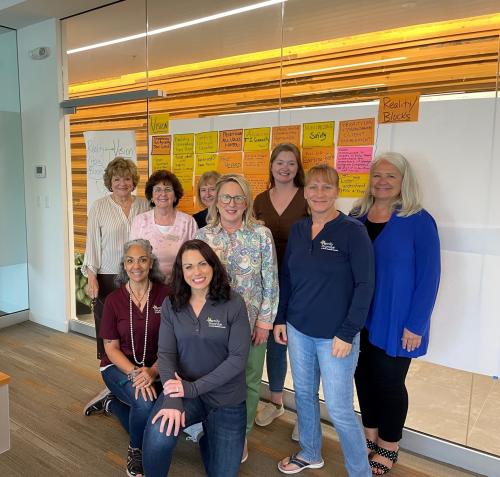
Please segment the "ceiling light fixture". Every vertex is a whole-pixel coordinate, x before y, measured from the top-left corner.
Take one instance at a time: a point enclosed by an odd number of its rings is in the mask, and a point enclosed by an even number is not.
[[[407,59],[406,55],[401,57],[398,57],[383,59],[364,62],[335,66],[324,68],[295,72],[286,74],[286,76],[293,76],[309,74],[341,69],[361,66],[377,64],[396,61],[399,61]]]
[[[316,91],[312,92],[298,93],[293,94],[292,96],[300,96],[309,95],[322,94],[343,91],[349,91],[361,89],[365,89],[376,88],[386,86],[386,84],[368,84],[370,85],[354,86],[343,88],[332,89]]]
[[[222,18],[239,14],[278,4],[284,3],[288,0],[268,0],[243,7],[218,13],[204,17],[156,29],[150,31],[106,41],[73,49],[67,50],[67,54],[72,54],[112,45],[146,37],[191,26],[216,20]]]

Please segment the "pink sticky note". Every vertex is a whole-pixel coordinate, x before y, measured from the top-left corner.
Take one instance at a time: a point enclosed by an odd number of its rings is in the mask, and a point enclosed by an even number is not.
[[[336,168],[339,173],[368,173],[372,159],[373,150],[373,146],[359,147],[345,147],[337,147]]]

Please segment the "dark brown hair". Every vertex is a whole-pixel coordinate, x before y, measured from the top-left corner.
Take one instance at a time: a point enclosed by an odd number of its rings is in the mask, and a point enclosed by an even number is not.
[[[191,296],[191,288],[184,279],[182,264],[182,257],[185,252],[189,250],[198,250],[203,257],[213,270],[213,275],[209,287],[208,296],[212,299],[218,301],[227,301],[230,296],[230,288],[229,281],[226,270],[216,254],[208,244],[201,240],[195,239],[184,242],[177,254],[173,267],[170,284],[172,294],[170,298],[173,310],[178,312],[188,304]]]
[[[145,195],[151,206],[154,207],[155,205],[152,199],[153,193],[153,189],[156,185],[164,182],[168,183],[172,186],[174,190],[175,198],[173,205],[175,208],[182,197],[184,193],[182,186],[179,180],[176,175],[166,170],[158,170],[151,175],[148,180],[145,186]]]
[[[301,159],[301,155],[300,151],[296,145],[289,143],[281,143],[276,146],[273,150],[271,154],[269,166],[269,178],[270,188],[273,188],[275,185],[275,181],[271,170],[273,162],[277,159],[278,155],[282,152],[290,152],[294,155],[297,162],[298,168],[297,173],[294,178],[294,185],[297,187],[304,187],[305,181],[305,175]]]

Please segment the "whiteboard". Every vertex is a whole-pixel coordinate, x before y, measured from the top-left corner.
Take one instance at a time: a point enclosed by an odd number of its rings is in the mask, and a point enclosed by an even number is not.
[[[421,98],[419,121],[412,123],[386,124],[377,125],[374,154],[390,151],[400,152],[408,158],[414,167],[422,190],[424,207],[436,218],[440,235],[442,254],[442,273],[440,290],[432,319],[429,353],[421,359],[453,368],[489,375],[500,376],[500,186],[500,99],[495,99],[494,94],[476,94],[448,95]],[[212,117],[199,119],[173,120],[170,124],[171,134],[230,129],[299,124],[320,121],[335,121],[335,135],[338,135],[338,121],[359,118],[377,117],[378,102],[374,102]],[[339,198],[337,205],[340,210],[348,213],[355,199]]]

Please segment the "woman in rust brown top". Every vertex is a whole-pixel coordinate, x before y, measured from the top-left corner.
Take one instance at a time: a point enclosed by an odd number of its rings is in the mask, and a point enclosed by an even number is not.
[[[269,176],[270,188],[257,196],[254,203],[254,211],[257,218],[265,222],[265,224],[272,232],[276,247],[279,268],[286,249],[289,229],[293,223],[307,215],[307,204],[303,195],[304,179],[304,173],[299,149],[293,144],[283,143],[275,147],[271,155]],[[285,377],[287,369],[286,346],[276,343],[271,333],[268,339],[266,363],[272,402],[266,404],[257,414],[255,421],[259,426],[267,426],[284,413],[282,397]],[[298,439],[298,433],[295,428],[292,438]]]

